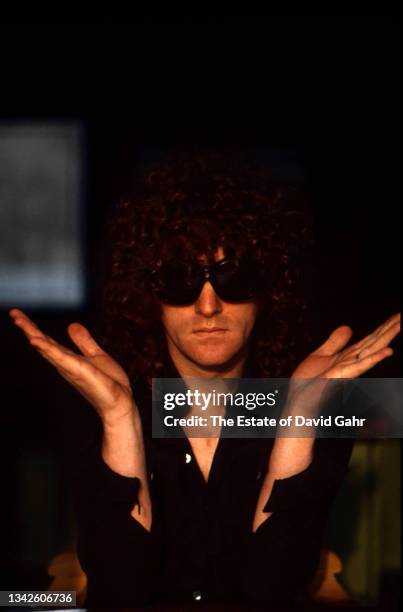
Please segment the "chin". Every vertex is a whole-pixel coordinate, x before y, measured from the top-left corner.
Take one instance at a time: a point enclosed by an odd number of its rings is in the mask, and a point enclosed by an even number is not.
[[[237,352],[237,349],[232,349],[228,347],[219,347],[218,346],[209,348],[205,347],[203,349],[195,351],[192,356],[193,361],[201,366],[212,368],[219,368],[225,366],[234,356]]]

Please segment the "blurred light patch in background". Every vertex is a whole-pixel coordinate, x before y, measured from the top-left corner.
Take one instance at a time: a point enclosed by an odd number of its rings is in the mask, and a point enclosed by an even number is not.
[[[83,133],[79,124],[68,122],[27,122],[0,123],[0,305],[6,307],[78,307],[83,303],[85,295],[82,238],[82,219]]]

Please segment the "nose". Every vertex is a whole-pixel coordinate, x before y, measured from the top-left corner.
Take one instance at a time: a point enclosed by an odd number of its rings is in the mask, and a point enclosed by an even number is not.
[[[220,299],[215,292],[213,287],[210,282],[205,282],[197,300],[195,304],[196,313],[206,317],[211,317],[221,312],[222,310],[222,303]]]

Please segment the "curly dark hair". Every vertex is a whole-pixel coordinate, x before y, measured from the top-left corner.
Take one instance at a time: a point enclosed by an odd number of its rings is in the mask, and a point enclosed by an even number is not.
[[[268,281],[262,292],[260,314],[249,342],[262,377],[287,377],[294,363],[297,340],[307,339],[304,318],[307,308],[301,285],[304,257],[312,243],[309,216],[297,189],[272,179],[267,168],[258,164],[243,150],[234,147],[182,146],[173,151],[161,161],[150,166],[145,173],[134,181],[133,196],[119,203],[110,226],[112,243],[111,267],[104,291],[104,321],[106,326],[103,340],[107,348],[127,370],[132,380],[142,376],[148,381],[160,375],[166,356],[165,338],[160,318],[160,305],[152,289],[149,275],[159,261],[174,258],[195,259],[203,255],[212,261],[218,247],[222,246],[227,257],[253,256]]]

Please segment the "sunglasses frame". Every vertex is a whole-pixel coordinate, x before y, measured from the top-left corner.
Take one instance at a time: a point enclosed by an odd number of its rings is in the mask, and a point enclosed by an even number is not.
[[[195,299],[191,301],[181,302],[174,302],[163,296],[163,288],[159,287],[157,278],[160,271],[159,269],[154,269],[151,274],[152,277],[151,282],[153,288],[156,292],[159,298],[163,303],[171,305],[190,305],[196,302],[204,286],[205,282],[210,282],[219,298],[223,301],[231,303],[239,303],[252,300],[257,296],[258,291],[249,291],[242,299],[232,300],[225,299],[220,294],[222,291],[215,286],[215,270],[219,271],[220,268],[224,265],[232,261],[226,257],[209,265],[202,265],[198,266],[200,269],[200,273],[203,273],[204,277],[204,282],[201,283],[199,291]]]

